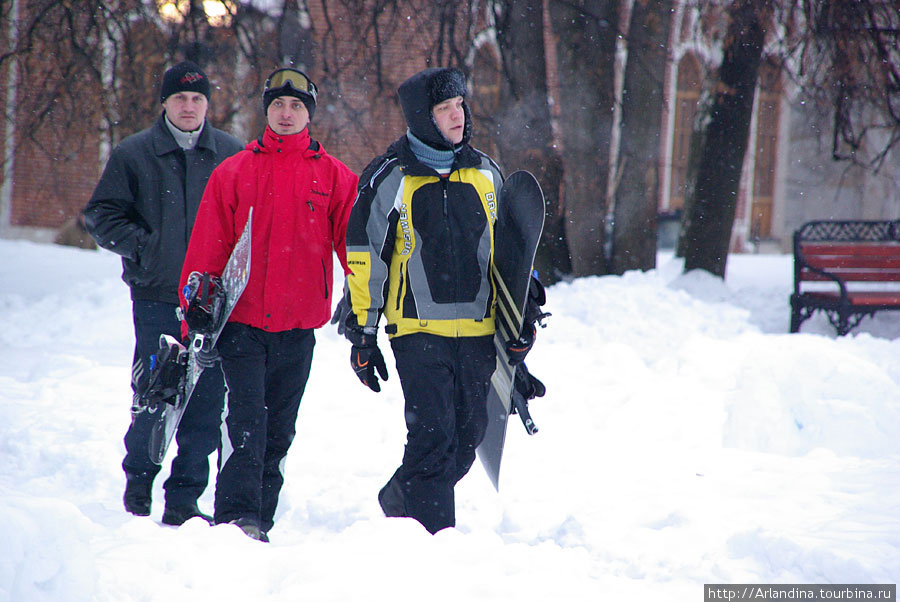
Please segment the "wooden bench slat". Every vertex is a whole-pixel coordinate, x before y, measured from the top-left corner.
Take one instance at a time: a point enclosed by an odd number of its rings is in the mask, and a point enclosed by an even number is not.
[[[837,276],[846,283],[853,282],[900,282],[900,269],[896,270],[873,271],[859,270],[829,270],[833,275]],[[822,282],[833,282],[833,279],[821,274],[807,269],[802,269],[800,276],[801,280],[805,281]]]
[[[800,243],[801,252],[805,256],[823,255],[834,256],[848,256],[852,257],[863,256],[900,256],[900,243],[878,243],[861,242],[857,243]]]
[[[835,268],[859,268],[882,269],[888,270],[893,269],[900,269],[900,255],[893,257],[851,257],[843,256],[839,257],[831,256],[808,256],[804,257],[805,263],[811,266],[824,269]]]
[[[851,304],[859,306],[897,306],[900,310],[900,291],[896,292],[884,292],[875,291],[871,292],[848,292],[848,298]],[[827,299],[840,300],[840,293],[823,292],[808,292],[803,295],[821,299]]]

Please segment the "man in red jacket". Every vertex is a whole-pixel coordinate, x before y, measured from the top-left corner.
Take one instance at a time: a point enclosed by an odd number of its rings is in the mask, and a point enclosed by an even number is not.
[[[347,221],[356,193],[358,177],[344,164],[330,155],[310,136],[307,126],[316,108],[317,87],[304,73],[290,67],[275,70],[266,81],[262,102],[268,123],[263,136],[214,169],[203,196],[181,274],[182,291],[192,271],[220,276],[253,207],[250,279],[220,337],[215,350],[220,358],[228,391],[215,500],[214,522],[238,524],[248,536],[267,541],[283,480],[280,467],[295,434],[295,421],[309,374],[315,340],[314,330],[327,322],[331,314],[333,250],[347,273],[345,238]]]

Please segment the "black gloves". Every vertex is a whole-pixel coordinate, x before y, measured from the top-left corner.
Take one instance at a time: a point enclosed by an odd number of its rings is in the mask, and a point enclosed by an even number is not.
[[[368,332],[363,327],[345,327],[345,335],[352,343],[350,362],[353,369],[360,381],[375,392],[380,392],[380,386],[376,371],[382,380],[387,380],[388,374],[383,356],[377,345],[376,338],[376,331]]]
[[[386,367],[382,354],[377,346],[367,347],[361,347],[353,346],[351,349],[351,365],[360,381],[375,392],[380,392],[380,386],[379,381],[375,374],[376,368],[382,380],[387,380],[388,377]]]
[[[506,347],[509,365],[519,365],[525,358],[535,342],[536,330],[535,324],[540,323],[543,328],[542,320],[551,314],[543,312],[541,308],[546,302],[545,288],[534,273],[530,280],[521,333],[517,339],[507,342]]]
[[[375,392],[380,392],[380,384],[378,376],[383,380],[387,380],[388,374],[383,356],[377,345],[377,331],[374,327],[366,328],[358,326],[356,318],[351,312],[351,308],[346,292],[338,302],[330,322],[336,325],[338,334],[344,335],[352,344],[350,362],[355,373],[362,383]]]
[[[533,324],[525,322],[522,327],[522,332],[518,338],[506,343],[506,349],[509,365],[517,365],[524,361],[525,358],[535,342],[536,330]]]

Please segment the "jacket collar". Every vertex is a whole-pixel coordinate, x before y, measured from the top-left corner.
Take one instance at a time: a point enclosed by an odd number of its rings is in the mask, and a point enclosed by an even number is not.
[[[297,134],[284,136],[276,134],[267,124],[264,134],[256,140],[252,141],[247,145],[245,149],[258,153],[286,153],[301,152],[307,157],[319,158],[326,153],[319,143],[311,138],[307,127]]]
[[[152,127],[151,131],[154,150],[157,156],[162,156],[180,150],[180,147],[166,125],[164,112],[162,113]],[[212,133],[212,128],[206,119],[197,143],[194,150],[208,150],[215,153],[217,149],[215,138]]]
[[[430,176],[439,175],[437,171],[419,161],[410,147],[408,138],[404,135],[389,147],[389,153],[393,152],[397,157],[404,170],[404,174],[416,176]],[[463,144],[457,152],[456,157],[450,172],[465,168],[477,167],[481,163],[481,159],[477,152],[467,144]]]

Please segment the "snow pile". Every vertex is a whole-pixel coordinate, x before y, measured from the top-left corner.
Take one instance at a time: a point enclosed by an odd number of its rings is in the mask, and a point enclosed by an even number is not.
[[[348,346],[330,327],[319,331],[313,373],[302,404],[271,545],[248,540],[235,526],[210,527],[197,518],[176,529],[160,525],[168,461],[155,484],[153,516],[139,519],[123,512],[122,439],[129,420],[132,335],[128,288],[119,280],[119,258],[109,254],[0,239],[0,595],[2,602],[330,600],[683,600],[701,599],[703,583],[896,583],[900,578],[900,328],[896,314],[882,313],[839,340],[821,315],[805,323],[801,334],[787,335],[791,270],[790,256],[732,256],[725,283],[704,273],[682,274],[680,261],[663,256],[658,270],[556,284],[548,289],[549,327],[540,332],[528,366],[547,386],[549,395],[530,404],[540,434],[528,438],[517,417],[512,417],[498,495],[477,463],[457,488],[457,528],[431,536],[413,520],[383,518],[375,495],[400,461],[404,440],[402,396],[385,340],[390,377],[381,395],[363,388],[347,366]],[[203,509],[212,509],[212,486],[199,501]]]

